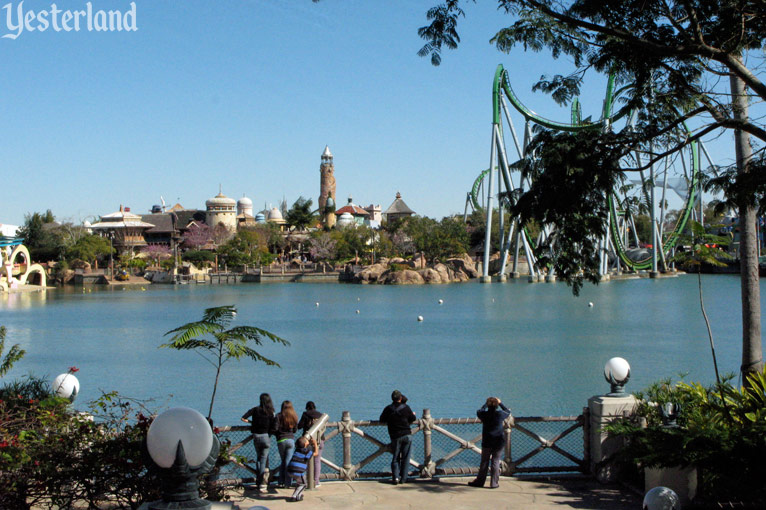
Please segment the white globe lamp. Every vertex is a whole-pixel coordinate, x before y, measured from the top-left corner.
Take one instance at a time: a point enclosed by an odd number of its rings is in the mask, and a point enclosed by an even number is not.
[[[71,372],[58,375],[54,380],[52,384],[52,388],[55,395],[59,397],[68,399],[73,402],[80,390],[80,384],[77,378]]]
[[[630,366],[626,360],[620,357],[612,357],[606,364],[604,368],[604,376],[607,382],[609,382],[611,386],[611,392],[607,396],[621,397],[625,395],[624,385],[627,383],[630,377]]]
[[[163,499],[149,504],[149,510],[165,510],[187,508],[193,508],[199,510],[209,510],[212,504],[199,498],[199,476],[210,471],[214,465],[220,448],[220,443],[214,435],[206,418],[196,410],[186,407],[176,407],[163,412],[153,421],[147,433],[146,448],[153,461],[160,469]]]

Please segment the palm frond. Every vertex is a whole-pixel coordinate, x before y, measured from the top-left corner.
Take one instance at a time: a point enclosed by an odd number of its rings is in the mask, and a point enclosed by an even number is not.
[[[237,313],[235,305],[225,305],[223,306],[210,308],[206,309],[203,315],[203,322],[215,323],[224,325],[224,326],[234,319]]]
[[[215,350],[218,344],[208,340],[193,338],[182,341],[173,341],[159,346],[162,348],[171,348],[179,350],[191,350],[196,349]]]
[[[290,342],[266,330],[251,326],[237,326],[226,331],[225,333],[235,337],[240,336],[249,340],[255,340],[260,346],[262,337],[269,339],[273,342],[288,346],[289,346]]]
[[[256,361],[260,361],[264,363],[269,366],[281,367],[281,365],[275,361],[265,357],[256,351],[246,346],[245,346],[243,350],[244,351],[244,355]]]
[[[177,334],[171,338],[171,342],[175,344],[183,343],[194,337],[203,336],[207,334],[211,334],[215,335],[224,329],[224,326],[206,321],[195,322],[189,323],[167,332],[164,336],[165,336],[175,333]]]

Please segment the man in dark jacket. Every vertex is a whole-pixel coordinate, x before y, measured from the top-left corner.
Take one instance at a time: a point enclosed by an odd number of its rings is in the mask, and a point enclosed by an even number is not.
[[[393,481],[394,484],[401,484],[406,482],[409,470],[411,443],[411,433],[410,424],[416,420],[415,414],[406,403],[406,398],[396,389],[391,395],[392,403],[385,407],[380,417],[380,421],[387,424],[393,450],[393,456],[391,465]]]
[[[475,487],[483,487],[486,480],[487,472],[491,462],[491,483],[490,488],[497,488],[499,484],[500,462],[503,456],[504,446],[504,422],[511,414],[510,410],[496,397],[489,397],[483,407],[477,411],[477,417],[482,421],[482,452],[478,476],[468,484]]]

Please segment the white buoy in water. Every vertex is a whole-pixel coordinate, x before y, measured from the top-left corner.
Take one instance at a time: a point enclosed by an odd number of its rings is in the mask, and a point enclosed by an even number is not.
[[[589,302],[588,305],[588,307],[592,307],[594,306],[593,302]]]
[[[360,301],[360,299],[358,296],[357,301]]]
[[[439,299],[438,302],[439,304],[443,304],[443,300],[441,299]]]
[[[319,302],[316,302],[315,305],[317,307],[319,307]]]
[[[417,318],[418,322],[422,322],[424,320],[423,317],[424,316],[418,316]]]
[[[360,314],[360,310],[356,310],[356,314]]]

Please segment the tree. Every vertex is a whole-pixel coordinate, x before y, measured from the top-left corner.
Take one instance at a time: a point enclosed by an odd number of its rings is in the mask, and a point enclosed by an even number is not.
[[[512,24],[498,32],[491,40],[500,51],[509,52],[518,46],[535,51],[549,50],[554,58],[566,56],[575,64],[570,74],[542,78],[533,88],[551,94],[556,101],[563,103],[578,95],[587,69],[614,74],[619,85],[630,85],[623,110],[638,112],[636,125],[615,133],[593,131],[589,133],[595,148],[606,154],[617,155],[620,149],[639,150],[646,154],[643,169],[707,135],[722,130],[733,130],[738,161],[730,169],[735,184],[727,191],[738,207],[741,229],[741,264],[743,333],[742,372],[760,372],[763,366],[762,357],[756,227],[757,190],[766,180],[766,159],[762,146],[752,153],[750,136],[766,143],[766,128],[760,118],[753,119],[748,116],[748,98],[766,100],[766,85],[756,71],[766,56],[761,50],[766,44],[766,11],[761,0],[576,0],[564,3],[547,0],[496,0],[500,9],[514,17]],[[443,48],[454,49],[459,43],[457,24],[467,1],[448,0],[426,12],[430,24],[419,29],[419,35],[427,41],[418,53],[438,66]],[[594,182],[580,189],[571,189],[568,193],[592,194],[600,186],[594,176]],[[650,140],[662,140],[665,148],[661,154],[651,149]],[[550,143],[567,145],[567,136],[551,135]],[[556,270],[567,279],[566,254],[559,259],[565,266]],[[697,127],[690,134],[678,129],[685,122]],[[548,200],[550,212],[558,209],[554,200]],[[586,243],[590,233],[576,240]],[[606,136],[608,142],[599,147]]]
[[[196,250],[204,246],[210,241],[212,236],[210,227],[204,223],[193,221],[192,223],[183,235],[182,239],[182,243],[185,248]]]
[[[142,248],[141,252],[149,258],[154,261],[156,261],[156,265],[160,266],[162,260],[170,258],[172,254],[169,246],[160,244],[150,244]]]
[[[288,225],[298,230],[304,230],[316,222],[316,218],[311,209],[312,205],[312,199],[304,199],[301,195],[287,212],[285,218]]]
[[[112,249],[108,239],[97,235],[89,234],[76,240],[73,245],[66,249],[66,256],[67,260],[78,259],[91,263],[95,262],[96,260],[109,255]]]
[[[412,242],[416,251],[423,253],[428,261],[441,260],[454,255],[458,255],[467,251],[470,238],[465,226],[459,218],[445,217],[439,222],[431,218],[420,216],[412,216],[406,220],[403,229]]]
[[[287,346],[289,342],[265,330],[252,326],[237,326],[229,328],[230,323],[235,319],[237,312],[234,304],[205,309],[202,320],[186,324],[167,332],[165,336],[173,334],[169,343],[161,344],[161,348],[172,348],[178,350],[193,350],[201,356],[216,369],[215,377],[208,415],[208,419],[212,417],[212,412],[221,370],[224,364],[232,360],[238,360],[244,357],[249,358],[256,362],[262,362],[269,366],[280,366],[277,362],[265,357],[252,348],[249,344],[262,345],[264,339]],[[212,337],[212,339],[204,338],[206,336]]]
[[[337,242],[328,232],[322,232],[309,240],[309,252],[313,260],[318,262],[322,262],[335,259],[336,253],[336,246]]]
[[[63,255],[65,248],[63,240],[57,230],[58,225],[55,223],[55,219],[51,211],[49,209],[44,213],[37,212],[25,215],[25,223],[19,230],[19,236],[23,238],[25,246],[29,249],[31,257],[33,261],[42,261],[59,260]]]
[[[2,356],[5,346],[6,329],[5,326],[0,326],[0,379],[12,368],[12,366],[25,355],[26,351],[20,348],[19,344],[14,344],[2,358]]]
[[[262,262],[262,257],[268,253],[266,233],[261,230],[248,230],[240,231],[231,239],[218,249],[218,253],[226,262],[230,266],[240,266],[258,264]]]

